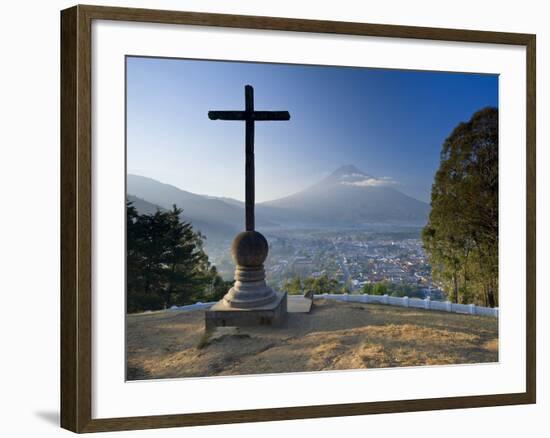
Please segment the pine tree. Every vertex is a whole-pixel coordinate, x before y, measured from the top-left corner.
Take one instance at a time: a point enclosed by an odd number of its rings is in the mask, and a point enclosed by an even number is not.
[[[131,202],[127,202],[126,230],[127,234],[126,245],[126,252],[127,256],[126,260],[127,268],[127,290],[134,294],[137,292],[140,286],[140,270],[141,260],[140,253],[138,249],[139,244],[138,242],[139,234],[137,222],[138,218],[138,214],[136,209]]]
[[[170,211],[158,210],[152,214],[138,214],[134,206],[127,202],[127,310],[131,312],[149,309],[153,310],[200,301],[212,296],[220,296],[222,288],[227,291],[228,282],[224,282],[210,263],[203,247],[204,239],[200,232],[194,231],[191,223],[181,220],[183,211],[175,206]]]

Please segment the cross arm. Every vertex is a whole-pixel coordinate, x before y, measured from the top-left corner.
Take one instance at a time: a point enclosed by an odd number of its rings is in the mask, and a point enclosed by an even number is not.
[[[285,121],[290,120],[290,115],[288,111],[255,111],[253,114],[253,120],[258,121]]]
[[[244,111],[209,111],[208,114],[209,119],[214,120],[225,120],[242,121],[246,120],[261,121],[286,121],[290,119],[290,115],[288,111],[255,111],[251,113]]]
[[[242,111],[209,111],[208,116],[210,120],[246,120],[246,112]]]

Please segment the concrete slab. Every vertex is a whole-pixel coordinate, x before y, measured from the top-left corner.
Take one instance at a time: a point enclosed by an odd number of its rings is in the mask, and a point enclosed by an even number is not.
[[[287,299],[287,309],[288,313],[309,313],[311,310],[313,300],[309,298],[302,296],[289,295]]]

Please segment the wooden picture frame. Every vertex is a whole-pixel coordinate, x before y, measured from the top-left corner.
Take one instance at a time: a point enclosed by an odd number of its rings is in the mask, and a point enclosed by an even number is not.
[[[535,160],[535,134],[536,82],[535,75],[536,35],[495,32],[280,18],[90,6],[76,6],[61,12],[61,426],[75,432],[90,432],[297,419],[492,406],[536,403],[536,360],[535,219],[536,215],[535,194],[536,175]],[[526,109],[527,183],[526,312],[526,392],[518,393],[374,402],[186,414],[92,419],[92,291],[91,287],[92,207],[92,186],[91,125],[92,109],[91,78],[91,25],[93,20],[107,20],[302,32],[462,42],[469,42],[524,46],[526,50]]]

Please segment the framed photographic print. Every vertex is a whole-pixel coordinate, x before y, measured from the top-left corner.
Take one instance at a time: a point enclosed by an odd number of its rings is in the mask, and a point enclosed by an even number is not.
[[[61,281],[61,427],[77,432],[137,429],[535,403],[535,35],[525,34],[88,6],[76,6],[61,12]]]

